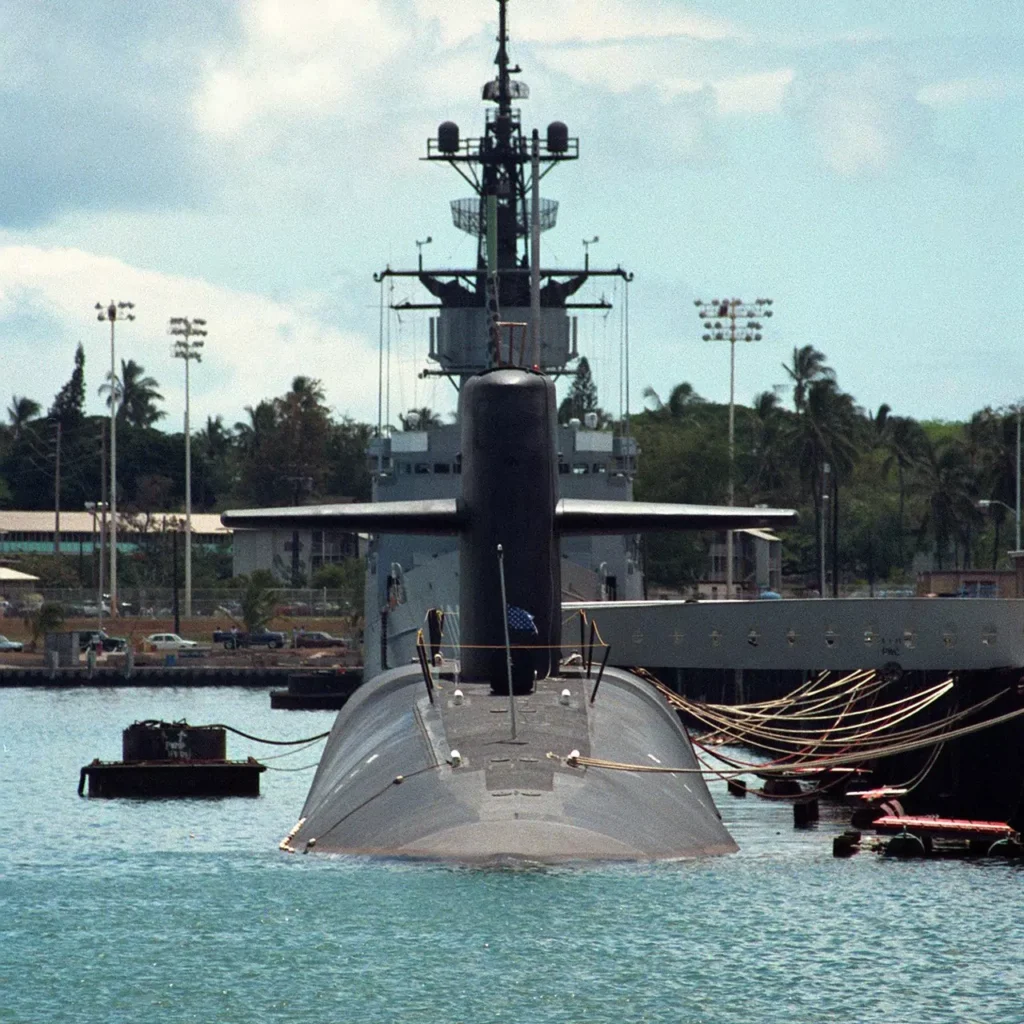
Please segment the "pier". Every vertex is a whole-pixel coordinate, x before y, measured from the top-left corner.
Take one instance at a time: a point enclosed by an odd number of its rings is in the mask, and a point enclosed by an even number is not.
[[[97,667],[91,670],[86,666],[67,668],[27,667],[0,667],[0,688],[163,687],[231,687],[270,688],[284,685],[296,669],[288,666],[263,667],[255,666],[136,666],[130,669],[123,667]]]

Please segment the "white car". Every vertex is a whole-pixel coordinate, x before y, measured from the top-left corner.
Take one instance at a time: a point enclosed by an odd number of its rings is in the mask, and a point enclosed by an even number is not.
[[[163,633],[161,634],[152,634],[145,639],[145,644],[159,651],[176,651],[193,649],[198,646],[196,641],[184,639],[173,633]]]

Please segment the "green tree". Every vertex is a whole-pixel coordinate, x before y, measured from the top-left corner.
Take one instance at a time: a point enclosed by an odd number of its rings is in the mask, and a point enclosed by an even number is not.
[[[969,536],[970,526],[977,523],[980,515],[975,504],[974,478],[967,449],[962,440],[952,440],[940,444],[933,449],[924,467],[923,483],[927,505],[919,527],[921,535],[929,534],[933,541],[936,561],[939,569],[943,569],[946,555],[952,551],[954,566],[959,566],[962,552],[965,568],[970,565]]]
[[[873,420],[877,441],[885,453],[882,471],[885,477],[895,468],[897,476],[899,506],[897,523],[899,564],[901,568],[906,568],[905,535],[906,537],[905,512],[908,478],[913,471],[922,467],[930,456],[930,447],[925,434],[919,423],[911,418],[890,415],[890,407],[884,403]]]
[[[399,418],[403,431],[426,431],[433,428],[443,426],[443,419],[429,407],[424,406],[417,409],[411,409],[405,414],[399,414]]]
[[[84,419],[85,385],[84,369],[85,365],[85,356],[83,347],[80,342],[75,352],[73,372],[69,380],[65,383],[57,394],[49,412],[49,418],[60,423],[65,434],[79,427]]]
[[[728,470],[727,436],[719,409],[710,405],[696,406],[692,415],[674,419],[656,410],[642,413],[633,420],[633,430],[642,454],[634,483],[634,493],[638,500],[707,504],[722,503],[727,492]],[[688,585],[699,579],[706,564],[706,545],[700,536],[687,533],[657,533],[644,538],[644,563],[650,581],[678,587]]]
[[[133,360],[122,360],[120,378],[116,378],[100,386],[99,393],[106,396],[106,404],[109,410],[114,402],[118,403],[117,417],[118,425],[144,429],[152,427],[167,414],[156,408],[156,402],[164,399],[158,390],[159,384],[153,377],[145,376],[144,367]]]
[[[660,418],[679,419],[694,411],[695,407],[706,404],[705,399],[698,395],[689,382],[682,382],[674,387],[671,392],[667,403],[663,402],[658,393],[650,386],[645,387],[642,394],[645,401],[650,407],[648,411],[653,415]]]
[[[787,436],[793,432],[787,417],[792,415],[782,408],[777,390],[763,392],[755,396],[750,422],[753,433],[751,453],[753,463],[747,490],[759,497],[784,490],[792,474],[792,466],[787,449]],[[745,460],[737,459],[741,464]]]
[[[598,394],[587,357],[580,358],[568,393],[558,407],[558,422],[564,424],[575,418],[582,421],[586,413],[591,412],[598,413],[599,421],[604,417],[598,405]]]
[[[244,583],[240,601],[242,620],[248,632],[255,632],[263,629],[273,616],[275,607],[277,582],[270,570],[256,570],[250,574],[239,578]]]
[[[339,496],[353,497],[357,500],[369,500],[371,495],[371,483],[366,454],[368,445],[373,434],[373,429],[370,425],[357,422],[346,416],[331,425],[328,447],[327,465],[329,470],[325,485],[327,493]]]
[[[827,365],[825,355],[811,345],[806,345],[799,348],[794,348],[792,356],[792,365],[783,364],[783,368],[793,383],[793,401],[797,413],[803,413],[810,386],[816,381],[823,380],[835,381],[835,372]]]
[[[829,465],[830,522],[824,525],[830,527],[833,568],[838,551],[839,495],[840,483],[849,480],[859,455],[858,437],[860,425],[856,408],[851,397],[839,389],[832,371],[820,364],[815,375],[807,384],[800,401],[800,409],[794,422],[792,435],[793,457],[812,500],[816,533],[822,529],[824,466]],[[833,571],[833,594],[838,592],[838,572]]]
[[[85,415],[84,408],[86,395],[85,374],[85,356],[83,347],[80,343],[75,351],[73,371],[69,379],[56,394],[48,415],[49,421],[60,426],[61,460],[61,505],[68,508],[81,508],[83,503],[97,496],[93,483],[98,473],[98,441],[96,428]]]
[[[17,441],[29,423],[38,417],[41,411],[41,405],[33,399],[23,396],[12,395],[12,402],[7,411],[12,433],[12,439]]]
[[[65,613],[62,605],[52,602],[44,602],[39,609],[25,618],[24,623],[31,633],[30,645],[32,650],[36,650],[39,638],[47,633],[59,631],[65,622]]]
[[[276,406],[272,401],[262,400],[255,406],[246,406],[245,410],[249,417],[248,422],[239,422],[235,424],[236,438],[240,459],[239,486],[239,500],[260,505],[271,505],[282,500],[281,493],[280,469],[273,462],[273,450],[278,429],[278,418]]]
[[[300,504],[304,496],[321,493],[326,473],[327,452],[330,430],[330,416],[321,382],[314,378],[299,376],[293,379],[291,390],[285,395],[275,400],[278,427],[276,439],[276,463],[284,469],[284,481],[293,504]]]
[[[220,503],[236,489],[238,475],[237,470],[236,447],[230,432],[225,428],[222,416],[218,415],[214,417],[208,417],[205,426],[193,438],[192,448],[193,468],[193,502],[200,508],[207,510],[224,506]]]
[[[312,580],[312,587],[339,591],[345,612],[353,625],[362,614],[366,571],[366,564],[363,558],[348,558],[341,562],[323,566],[314,573]]]

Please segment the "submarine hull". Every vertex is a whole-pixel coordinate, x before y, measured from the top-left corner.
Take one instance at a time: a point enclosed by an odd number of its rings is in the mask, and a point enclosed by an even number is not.
[[[454,682],[439,681],[431,701],[418,667],[387,671],[364,685],[340,711],[297,826],[281,846],[289,851],[379,855],[481,864],[686,858],[734,852],[737,848],[722,823],[700,773],[652,773],[569,766],[564,758],[572,751],[612,761],[695,770],[698,766],[688,737],[676,715],[653,688],[626,671],[607,669],[594,703],[589,702],[594,682],[581,674],[539,680],[532,695],[516,698],[516,739],[512,739],[510,699],[483,683],[458,683],[463,696],[456,699]]]

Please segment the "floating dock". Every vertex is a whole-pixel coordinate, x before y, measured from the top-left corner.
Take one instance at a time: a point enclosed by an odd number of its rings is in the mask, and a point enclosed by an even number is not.
[[[219,726],[191,726],[186,722],[169,723],[149,720],[135,723],[123,731],[123,760],[119,762],[104,762],[97,759],[80,769],[78,794],[93,797],[118,798],[259,796],[259,775],[267,768],[251,757],[244,761],[227,761],[225,729]]]
[[[348,669],[290,673],[288,677],[288,688],[284,690],[272,690],[270,696],[271,708],[285,710],[338,710],[343,706],[363,681],[363,667]]]

